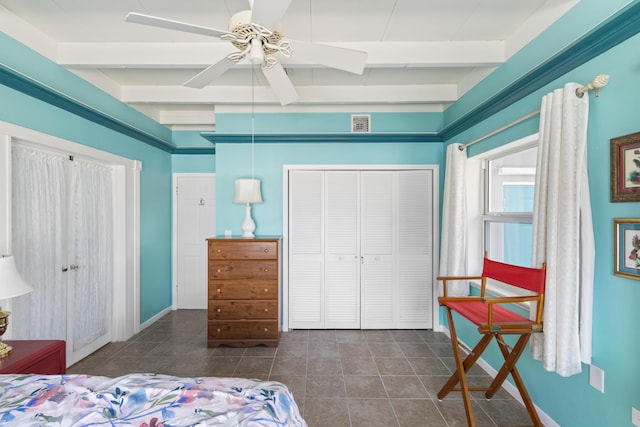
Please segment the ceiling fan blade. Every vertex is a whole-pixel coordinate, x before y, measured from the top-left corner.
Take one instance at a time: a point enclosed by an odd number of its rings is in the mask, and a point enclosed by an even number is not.
[[[236,63],[226,57],[216,63],[209,66],[186,82],[185,81],[184,86],[200,89],[205,87],[212,81],[221,75],[233,66]]]
[[[175,30],[198,34],[207,36],[218,37],[225,35],[232,34],[230,32],[182,22],[158,17],[131,12],[126,16],[125,20],[129,22]]]
[[[271,30],[275,30],[289,6],[292,0],[253,0],[251,18],[251,22],[259,24]]]
[[[263,73],[271,86],[282,105],[286,105],[297,100],[298,99],[298,95],[294,87],[284,69],[279,63],[275,63],[272,67],[268,69],[262,68]]]
[[[323,65],[334,68],[357,74],[362,74],[367,60],[367,52],[348,49],[316,43],[306,42],[295,40],[290,40],[293,51],[287,62],[294,64],[314,64]]]

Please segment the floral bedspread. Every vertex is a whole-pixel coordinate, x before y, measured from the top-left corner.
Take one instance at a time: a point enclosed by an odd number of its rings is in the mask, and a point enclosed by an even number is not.
[[[154,374],[132,374],[116,378],[84,375],[0,375],[0,425],[31,426],[109,426],[120,425],[148,427],[199,426],[280,426],[307,427],[289,390],[284,384],[246,379],[209,377],[185,378]]]

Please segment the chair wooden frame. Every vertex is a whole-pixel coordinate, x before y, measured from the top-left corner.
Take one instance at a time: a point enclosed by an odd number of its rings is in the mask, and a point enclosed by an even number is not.
[[[439,297],[439,303],[446,308],[451,340],[456,363],[456,371],[443,386],[437,395],[440,400],[447,396],[450,391],[458,391],[462,393],[468,426],[476,427],[470,396],[470,391],[485,391],[485,397],[490,400],[500,388],[510,373],[522,399],[525,407],[535,427],[543,427],[515,364],[526,347],[532,333],[541,333],[543,329],[542,321],[546,272],[544,263],[541,269],[516,266],[491,260],[484,256],[482,276],[442,276],[437,279],[443,282],[443,296]],[[467,374],[491,342],[494,337],[505,361],[493,380],[488,387],[470,388],[467,379]],[[481,336],[479,341],[463,361],[454,322],[454,312],[464,317],[476,325]],[[492,279],[508,285],[528,291],[529,295],[523,296],[489,297],[486,293],[487,279]],[[447,282],[460,281],[480,281],[480,296],[447,296]],[[514,312],[503,304],[529,302],[536,304],[535,319],[531,320]],[[503,335],[520,335],[512,349],[505,341]]]

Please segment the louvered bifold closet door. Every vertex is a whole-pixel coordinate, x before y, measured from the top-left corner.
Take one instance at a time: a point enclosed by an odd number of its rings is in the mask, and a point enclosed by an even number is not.
[[[325,240],[325,328],[346,328],[351,329],[360,328],[360,308],[359,211],[359,181],[360,173],[356,171],[327,171],[325,177],[325,215],[326,219]]]
[[[362,176],[361,198],[362,208],[362,230],[361,269],[362,273],[361,284],[361,327],[365,329],[393,327],[397,303],[396,293],[394,289],[396,271],[394,267],[396,214],[395,209],[395,173],[391,171],[363,171]]]
[[[398,312],[396,327],[401,329],[414,328],[426,328],[431,329],[433,326],[432,317],[433,262],[433,171],[429,170],[398,171],[398,237],[397,260],[398,275],[397,286]]]
[[[289,307],[290,327],[294,329],[324,328],[324,276],[323,215],[324,171],[289,171]]]

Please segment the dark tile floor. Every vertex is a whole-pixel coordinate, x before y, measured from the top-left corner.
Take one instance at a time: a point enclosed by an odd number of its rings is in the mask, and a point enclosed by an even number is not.
[[[463,404],[459,392],[453,392],[440,402],[435,395],[451,373],[454,363],[449,339],[443,334],[422,330],[299,330],[283,333],[278,348],[257,347],[237,348],[222,346],[215,348],[206,348],[206,310],[178,310],[168,314],[126,342],[111,343],[69,368],[67,372],[109,376],[113,377],[134,372],[152,372],[180,376],[229,376],[281,381],[289,386],[309,427],[423,427],[466,426]],[[474,397],[474,411],[478,427],[531,424],[523,407],[502,389],[490,402],[480,393]],[[478,367],[472,369],[470,382],[476,386],[488,384],[490,378]]]

